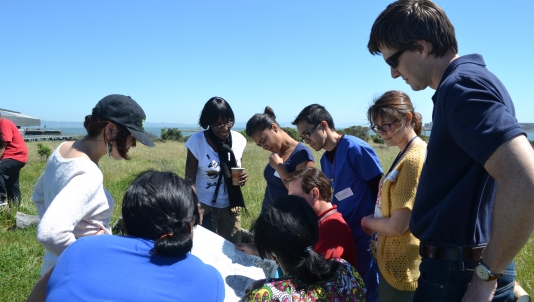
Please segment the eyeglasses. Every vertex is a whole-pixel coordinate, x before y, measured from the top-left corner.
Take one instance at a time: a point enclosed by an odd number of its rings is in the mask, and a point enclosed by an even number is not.
[[[229,128],[233,127],[234,123],[234,121],[233,120],[229,120],[225,123],[222,123],[221,125],[220,123],[213,125],[215,126],[210,126],[210,127],[221,130],[222,129],[226,127]]]
[[[399,122],[398,120],[397,120],[390,123],[379,126],[377,125],[373,125],[370,129],[376,133],[385,133],[391,130],[393,125]]]
[[[309,140],[310,136],[320,124],[320,123],[315,126],[303,136],[300,139],[301,142],[304,142],[305,140]]]
[[[389,57],[390,58],[385,59],[385,62],[392,68],[396,68],[397,66],[397,61],[400,56],[406,49],[404,49],[397,51],[397,52]]]

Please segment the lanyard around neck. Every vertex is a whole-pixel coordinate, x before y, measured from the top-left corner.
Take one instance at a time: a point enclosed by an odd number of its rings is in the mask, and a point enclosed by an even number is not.
[[[411,144],[418,136],[416,135],[410,140],[405,148],[400,152],[399,153],[395,159],[393,163],[388,171],[386,175],[387,176],[397,164],[398,162],[406,152],[409,147]]]

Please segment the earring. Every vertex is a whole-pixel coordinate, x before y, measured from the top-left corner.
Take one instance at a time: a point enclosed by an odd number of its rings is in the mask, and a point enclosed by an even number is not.
[[[108,141],[106,145],[107,149],[108,157],[111,158],[112,149],[112,145],[111,142]]]

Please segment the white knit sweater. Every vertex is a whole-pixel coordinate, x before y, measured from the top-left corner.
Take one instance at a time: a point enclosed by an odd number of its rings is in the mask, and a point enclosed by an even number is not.
[[[103,176],[99,167],[88,158],[63,158],[59,152],[60,146],[53,153],[49,159],[45,169],[34,188],[33,199],[41,219],[37,231],[37,241],[46,248],[41,275],[54,265],[59,255],[78,238],[90,235],[95,235],[100,229],[111,235],[110,222],[114,203],[112,196],[103,186]]]

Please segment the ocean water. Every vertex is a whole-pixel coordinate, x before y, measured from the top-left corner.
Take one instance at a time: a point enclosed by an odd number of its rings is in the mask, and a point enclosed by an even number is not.
[[[56,130],[62,130],[62,134],[86,135],[86,132],[85,128],[63,128],[61,129],[53,129]],[[180,129],[184,137],[192,135],[198,131],[198,129],[188,128],[184,129]],[[161,128],[147,128],[144,130],[160,138],[161,132]],[[526,132],[528,140],[534,140],[534,132]],[[239,132],[244,130],[244,128],[235,127],[231,129]],[[430,135],[431,131],[427,130],[422,133],[428,136]],[[374,135],[376,133],[369,131],[370,135]]]
[[[62,134],[67,135],[67,134],[80,135],[85,135],[86,133],[86,129],[84,128],[64,128],[60,129],[52,129],[55,130],[62,130]],[[192,135],[199,131],[197,130],[199,129],[188,128],[184,128],[186,129],[178,129],[181,130],[184,137]],[[159,137],[161,136],[161,128],[145,128],[145,131]],[[237,127],[232,129],[239,132],[245,129],[239,128]]]
[[[62,130],[62,134],[67,135],[67,134],[80,135],[84,135],[87,133],[85,128],[63,128],[57,130]],[[161,135],[161,128],[145,128],[145,131],[158,137],[162,136]],[[182,132],[182,134],[185,138],[185,136],[189,136],[197,132],[196,129],[180,129]],[[183,131],[185,130],[191,130],[189,131]]]

